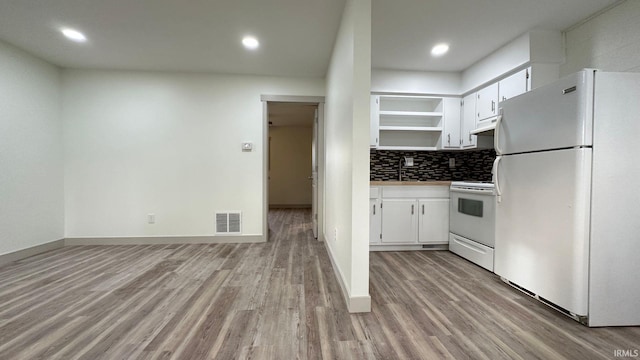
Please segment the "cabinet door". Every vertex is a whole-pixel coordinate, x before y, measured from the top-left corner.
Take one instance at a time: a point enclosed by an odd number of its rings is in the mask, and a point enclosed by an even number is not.
[[[498,83],[495,83],[482,89],[477,92],[477,100],[476,104],[477,114],[477,120],[480,121],[496,115],[497,114],[498,92]]]
[[[528,91],[528,85],[529,69],[524,69],[504,79],[499,82],[499,100],[503,101],[524,93]]]
[[[382,243],[417,243],[417,201],[414,199],[384,199],[382,203],[383,208],[382,225]]]
[[[449,199],[426,199],[418,201],[419,209],[419,237],[418,241],[421,243],[448,243],[449,227]]]
[[[475,148],[477,145],[477,135],[471,135],[470,132],[476,128],[476,94],[474,93],[464,97],[462,104],[462,120],[461,139],[463,148]]]
[[[460,137],[461,116],[460,109],[460,98],[446,98],[444,101],[444,119],[442,137],[442,148],[453,149],[459,149],[461,144]]]
[[[380,199],[370,199],[370,209],[369,207],[370,215],[370,230],[369,234],[370,238],[370,244],[376,244],[380,242],[381,234],[381,218]]]
[[[375,95],[372,95],[370,105],[370,147],[377,148],[379,144],[379,96]]]

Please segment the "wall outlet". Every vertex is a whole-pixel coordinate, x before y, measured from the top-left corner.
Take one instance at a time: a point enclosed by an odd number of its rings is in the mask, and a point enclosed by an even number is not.
[[[147,216],[148,225],[149,224],[155,224],[156,218],[155,214],[151,213],[150,212]]]
[[[414,166],[414,161],[413,157],[405,157],[405,167],[410,167]]]
[[[451,168],[455,168],[455,158],[449,158],[449,167]]]
[[[333,238],[335,242],[337,242],[338,236],[338,232],[337,228],[334,228],[334,234]]]

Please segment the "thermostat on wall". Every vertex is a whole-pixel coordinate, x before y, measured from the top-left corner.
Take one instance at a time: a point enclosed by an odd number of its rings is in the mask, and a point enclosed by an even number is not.
[[[242,145],[242,151],[252,151],[252,143],[250,142],[243,142]]]

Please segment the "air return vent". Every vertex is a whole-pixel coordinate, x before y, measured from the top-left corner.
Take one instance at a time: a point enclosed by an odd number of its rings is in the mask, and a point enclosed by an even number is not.
[[[241,211],[229,211],[227,212],[222,212],[216,213],[216,234],[241,234]]]

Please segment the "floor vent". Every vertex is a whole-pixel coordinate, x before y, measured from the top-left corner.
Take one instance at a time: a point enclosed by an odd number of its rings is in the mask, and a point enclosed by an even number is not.
[[[216,213],[216,234],[241,234],[241,211],[228,211],[226,212],[222,212]]]

